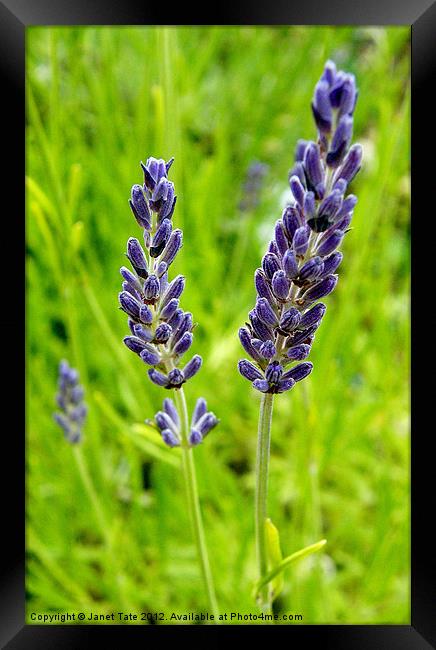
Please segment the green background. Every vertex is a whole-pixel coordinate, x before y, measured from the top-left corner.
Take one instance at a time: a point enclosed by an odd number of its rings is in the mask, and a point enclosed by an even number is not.
[[[297,139],[316,137],[309,102],[327,57],[356,75],[359,88],[354,139],[364,146],[364,165],[351,190],[359,196],[351,231],[344,240],[339,282],[313,346],[311,377],[276,399],[272,436],[269,508],[286,555],[325,537],[328,543],[321,552],[289,567],[276,612],[302,614],[304,623],[405,623],[409,622],[409,28],[232,27],[218,28],[96,28],[30,28],[27,33],[27,340],[28,361],[27,472],[27,617],[33,612],[185,612],[207,610],[187,514],[178,451],[165,448],[157,434],[143,423],[157,411],[165,394],[147,380],[145,365],[121,343],[128,327],[117,303],[126,239],[140,233],[127,205],[131,184],[141,182],[140,161],[152,156],[176,159],[170,174],[179,197],[173,222],[184,230],[184,246],[172,269],[188,278],[182,304],[198,322],[193,351],[204,356],[203,370],[185,388],[190,407],[201,394],[222,421],[195,453],[207,538],[221,611],[257,612],[250,593],[256,576],[253,515],[254,464],[259,397],[235,369],[242,352],[236,332],[254,303],[253,275],[287,198],[287,179]],[[80,370],[89,410],[81,456],[76,454],[52,420],[59,359],[66,358]],[[242,215],[238,209],[247,168],[255,158],[269,165],[258,208]]]

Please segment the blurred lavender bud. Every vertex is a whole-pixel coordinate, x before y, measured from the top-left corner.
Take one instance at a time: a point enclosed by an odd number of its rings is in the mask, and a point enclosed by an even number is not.
[[[318,303],[305,312],[301,318],[299,325],[299,328],[303,329],[308,328],[321,321],[326,311],[326,306],[322,303]]]
[[[259,318],[255,309],[249,312],[249,317],[252,328],[257,337],[263,341],[267,340],[271,340],[273,338],[272,329],[267,325],[262,322]]]
[[[182,247],[183,237],[182,231],[179,229],[175,229],[172,233],[162,255],[161,261],[165,262],[168,266],[172,263],[181,247]]]
[[[250,381],[254,381],[256,379],[263,379],[263,375],[249,360],[243,359],[238,362],[238,369],[241,375]]]
[[[144,195],[142,187],[139,185],[133,185],[131,192],[131,198],[129,201],[130,206],[134,216],[139,226],[149,231],[151,227],[151,215],[146,201]]]
[[[171,300],[175,298],[179,298],[184,290],[185,284],[185,278],[181,275],[177,275],[168,286],[162,298],[161,304],[164,306]]]
[[[334,168],[338,167],[344,158],[352,136],[353,124],[353,120],[349,115],[345,115],[340,118],[338,125],[333,136],[330,148],[326,158],[327,165]]]
[[[297,141],[297,143],[295,153],[295,161],[298,162],[303,162],[304,160],[305,153],[307,146],[309,143],[308,141],[301,139]]]
[[[286,392],[287,391],[291,389],[295,385],[295,381],[291,378],[287,378],[285,379],[281,379],[279,382],[275,392],[280,393]]]
[[[136,238],[130,237],[127,243],[127,256],[131,263],[134,269],[139,276],[145,279],[148,277],[148,268],[147,263],[144,252],[139,242]]]
[[[185,379],[182,371],[177,368],[172,369],[168,374],[168,378],[169,384],[165,387],[168,388],[178,388],[184,383]]]
[[[329,96],[329,86],[328,82],[321,80],[316,84],[315,88],[314,97],[312,103],[312,109],[315,122],[320,132],[326,134],[330,133],[332,126],[332,109]]]
[[[265,371],[265,378],[269,384],[278,384],[282,376],[283,372],[283,368],[281,364],[277,361],[272,361],[267,367]]]
[[[289,360],[294,361],[301,361],[305,359],[309,355],[311,348],[309,345],[301,344],[290,348],[287,352],[287,356]]]
[[[280,324],[279,325],[280,329],[288,333],[289,333],[297,327],[300,321],[301,316],[299,310],[294,307],[292,307],[285,312],[284,312],[280,320]]]
[[[185,366],[183,370],[185,381],[193,377],[200,369],[202,365],[202,357],[199,355],[195,355]]]
[[[326,238],[322,240],[317,248],[318,255],[323,256],[329,255],[331,253],[340,245],[344,236],[343,232],[339,230],[336,230]]]
[[[290,287],[290,282],[286,275],[284,271],[280,270],[275,272],[272,281],[272,288],[273,292],[277,299],[281,300],[286,301],[289,293]]]
[[[328,60],[325,64],[323,73],[321,77],[321,80],[326,81],[330,87],[333,85],[336,77],[336,66],[334,62],[330,60]]]
[[[135,320],[139,320],[139,314],[141,305],[130,293],[123,291],[118,296],[121,307],[125,312]]]
[[[122,286],[123,291],[127,292],[135,298],[140,300],[140,294],[129,282],[123,281]]]
[[[203,437],[201,433],[195,429],[193,427],[190,432],[189,439],[189,443],[191,447],[195,447],[203,441]]]
[[[192,418],[191,423],[193,427],[199,419],[207,412],[207,404],[205,399],[201,397],[197,399],[197,400],[192,416]]]
[[[162,438],[162,439],[166,445],[172,448],[179,446],[180,446],[180,442],[178,438],[174,432],[169,429],[164,429],[161,434]]]
[[[284,271],[289,279],[293,279],[298,275],[299,271],[298,267],[298,263],[296,259],[294,251],[292,249],[288,249],[283,257],[282,263]]]
[[[263,273],[262,269],[257,269],[254,277],[256,290],[259,297],[263,297],[267,299],[269,303],[273,306],[276,302],[264,273]]]
[[[175,313],[179,305],[179,300],[175,298],[173,298],[166,304],[160,312],[160,318],[163,320],[168,320],[172,318],[172,317]]]
[[[266,325],[275,326],[279,323],[275,312],[272,308],[269,302],[264,298],[258,298],[256,305],[256,310],[259,317]]]
[[[149,157],[145,164],[141,162],[141,166],[143,170],[144,174],[144,184],[149,191],[153,191],[157,184],[161,178],[166,176],[168,171],[165,164],[165,161],[161,159],[157,159],[153,157]]]
[[[133,333],[135,337],[139,338],[145,342],[148,343],[152,341],[153,337],[153,335],[150,328],[148,327],[143,327],[143,325],[139,324],[134,324],[133,329]]]
[[[310,228],[306,225],[297,229],[294,235],[292,244],[296,255],[299,256],[304,256],[307,250],[309,241],[310,233]]]
[[[155,421],[159,429],[162,431],[166,429],[169,429],[175,433],[177,433],[177,429],[173,420],[168,414],[167,412],[163,411],[158,411],[155,416]]]
[[[61,411],[53,413],[53,418],[62,429],[65,437],[72,444],[76,444],[80,442],[82,438],[82,429],[87,413],[87,407],[83,400],[84,398],[84,389],[79,383],[79,375],[78,371],[70,367],[66,360],[62,360],[58,367],[58,392],[55,397],[56,402]]]
[[[121,266],[120,272],[125,281],[127,282],[139,292],[141,292],[142,288],[141,284],[136,275],[135,275],[127,268],[123,266],[122,268]]]
[[[153,320],[153,314],[151,310],[147,305],[143,304],[141,304],[139,310],[138,319],[143,323],[147,325],[151,324]]]
[[[339,117],[347,114],[351,115],[354,110],[357,97],[355,80],[354,75],[348,74],[343,82],[340,96],[339,107]]]
[[[303,210],[307,220],[314,217],[316,213],[316,208],[315,197],[313,192],[307,192],[304,197],[304,201]]]
[[[165,398],[163,403],[163,407],[165,412],[171,419],[177,429],[180,427],[180,418],[177,410],[173,400],[169,398]]]
[[[242,345],[248,355],[258,362],[262,362],[262,358],[259,353],[253,345],[251,341],[251,336],[246,328],[240,328],[238,333]]]
[[[333,190],[338,190],[343,197],[347,187],[347,183],[345,179],[339,178],[334,184],[333,186]]]

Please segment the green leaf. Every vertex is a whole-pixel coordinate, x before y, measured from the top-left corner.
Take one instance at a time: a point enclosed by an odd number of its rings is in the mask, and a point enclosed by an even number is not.
[[[278,530],[268,517],[265,521],[265,532],[268,560],[268,569],[271,570],[282,562],[283,558],[280,543],[280,538]],[[282,590],[284,585],[283,573],[279,572],[276,577],[272,579],[270,588],[272,601],[273,600],[278,597]]]
[[[318,551],[326,544],[327,540],[324,539],[314,544],[299,550],[284,559],[264,577],[256,584],[255,596],[257,596],[261,588],[272,581],[290,565],[296,561],[304,558],[313,553]]]

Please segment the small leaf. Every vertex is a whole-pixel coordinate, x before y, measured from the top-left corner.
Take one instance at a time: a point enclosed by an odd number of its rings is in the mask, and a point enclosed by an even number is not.
[[[257,583],[255,593],[256,597],[261,588],[273,580],[287,568],[291,564],[298,560],[302,559],[313,553],[317,552],[325,545],[327,540],[323,539],[316,543],[299,550],[284,559],[277,565],[265,576]]]
[[[268,517],[265,521],[265,531],[268,560],[268,570],[272,571],[274,567],[280,564],[283,558],[280,545],[280,538],[278,530]],[[283,573],[281,571],[271,582],[270,588],[272,601],[273,600],[278,597],[282,590],[284,585]]]

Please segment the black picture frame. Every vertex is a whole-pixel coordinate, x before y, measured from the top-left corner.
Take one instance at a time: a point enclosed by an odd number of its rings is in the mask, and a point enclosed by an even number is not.
[[[7,478],[3,494],[3,535],[0,642],[9,649],[87,648],[106,639],[118,646],[128,641],[129,647],[137,647],[146,640],[166,640],[189,631],[199,642],[207,640],[212,628],[205,626],[45,626],[24,624],[25,583],[24,577],[25,529],[25,490],[23,476],[25,468],[24,412],[23,381],[25,304],[20,289],[21,244],[24,240],[25,98],[25,29],[29,25],[156,24],[303,24],[410,25],[412,33],[412,261],[412,311],[414,320],[412,352],[412,411],[413,419],[411,453],[412,481],[411,625],[372,625],[358,626],[320,625],[267,627],[266,634],[286,634],[289,644],[314,642],[335,650],[386,649],[406,650],[436,647],[436,563],[430,526],[436,510],[433,476],[433,458],[428,445],[433,433],[431,422],[432,375],[435,347],[431,321],[433,270],[431,229],[435,219],[431,205],[433,165],[430,156],[434,148],[436,114],[432,91],[436,85],[436,4],[427,0],[408,2],[393,0],[367,0],[363,3],[332,0],[328,3],[312,0],[291,4],[280,1],[254,4],[235,1],[212,16],[199,7],[189,14],[186,2],[178,8],[151,6],[129,0],[118,3],[113,0],[76,1],[56,0],[3,0],[0,4],[0,62],[3,80],[2,107],[3,160],[6,164],[2,196],[3,210],[3,252],[8,258],[5,264],[1,326],[3,346],[3,434],[2,475]],[[213,631],[217,636],[235,636],[235,630],[229,626],[219,626]],[[265,627],[255,626],[256,635],[265,634]],[[418,364],[423,356],[426,363]]]

